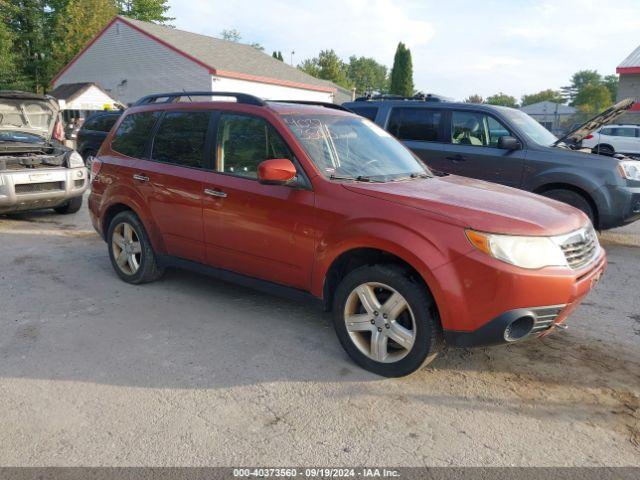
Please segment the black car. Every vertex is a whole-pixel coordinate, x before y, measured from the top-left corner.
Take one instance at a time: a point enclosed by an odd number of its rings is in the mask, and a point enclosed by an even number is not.
[[[77,134],[77,150],[82,156],[86,164],[88,158],[96,155],[102,143],[107,136],[113,126],[122,114],[122,111],[103,111],[95,114],[89,117],[84,123]]]
[[[516,109],[489,105],[447,102],[429,102],[410,100],[364,100],[342,104],[347,108],[373,121],[400,140],[436,172],[472,177],[529,191],[570,204],[588,215],[596,227],[602,230],[627,224],[640,219],[640,162],[623,156],[605,157],[579,150],[580,141],[596,128],[617,118],[633,105],[633,100],[622,101],[560,139],[556,137],[528,115]]]

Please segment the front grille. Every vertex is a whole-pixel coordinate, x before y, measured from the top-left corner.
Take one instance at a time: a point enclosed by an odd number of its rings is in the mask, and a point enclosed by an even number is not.
[[[42,182],[44,183],[39,183],[21,184],[15,185],[15,190],[16,194],[24,194],[54,191],[64,190],[64,182]]]
[[[552,327],[556,319],[565,307],[563,304],[558,306],[536,308],[530,309],[535,313],[534,325],[529,335],[534,335]]]
[[[564,254],[568,264],[571,268],[576,269],[582,268],[593,260],[599,250],[599,246],[596,234],[593,228],[589,227],[573,233],[564,238],[560,246]]]
[[[80,180],[75,180],[74,183],[74,187],[77,188],[82,187],[84,184],[84,179]]]

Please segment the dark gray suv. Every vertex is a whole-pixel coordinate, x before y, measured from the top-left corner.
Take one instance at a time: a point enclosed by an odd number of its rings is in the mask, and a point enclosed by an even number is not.
[[[489,181],[529,191],[570,204],[586,213],[600,230],[617,227],[640,219],[640,162],[621,156],[607,157],[580,150],[580,141],[599,126],[612,121],[632,106],[633,100],[622,101],[559,140],[537,122],[520,110],[489,105],[446,102],[426,102],[411,100],[370,100],[345,103],[343,106],[375,122],[400,140],[436,172],[460,175]]]

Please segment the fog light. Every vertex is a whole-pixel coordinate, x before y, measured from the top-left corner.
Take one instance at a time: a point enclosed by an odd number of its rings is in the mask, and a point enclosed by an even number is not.
[[[533,328],[534,324],[534,319],[530,316],[524,316],[515,320],[510,324],[507,327],[504,332],[504,339],[509,342],[513,342],[519,340],[523,338],[529,334]]]
[[[82,171],[78,171],[77,173],[77,177],[80,178],[84,177],[83,176],[83,172]]]

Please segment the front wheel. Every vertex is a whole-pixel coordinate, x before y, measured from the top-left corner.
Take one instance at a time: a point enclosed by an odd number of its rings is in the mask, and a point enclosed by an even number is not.
[[[588,200],[582,195],[571,190],[561,189],[554,189],[541,193],[542,196],[562,202],[578,209],[585,213],[591,222],[595,225],[595,212]]]
[[[611,146],[607,145],[598,145],[592,149],[592,153],[607,156],[612,156],[615,154],[615,150]]]
[[[78,196],[73,198],[64,204],[60,206],[54,208],[54,212],[61,214],[70,214],[77,213],[81,208],[83,200],[82,196]]]
[[[393,377],[408,375],[434,359],[437,353],[438,324],[432,298],[424,285],[413,281],[401,267],[393,265],[362,266],[349,273],[339,285],[334,298],[333,313],[334,326],[343,348],[356,363],[365,369],[382,376]]]

